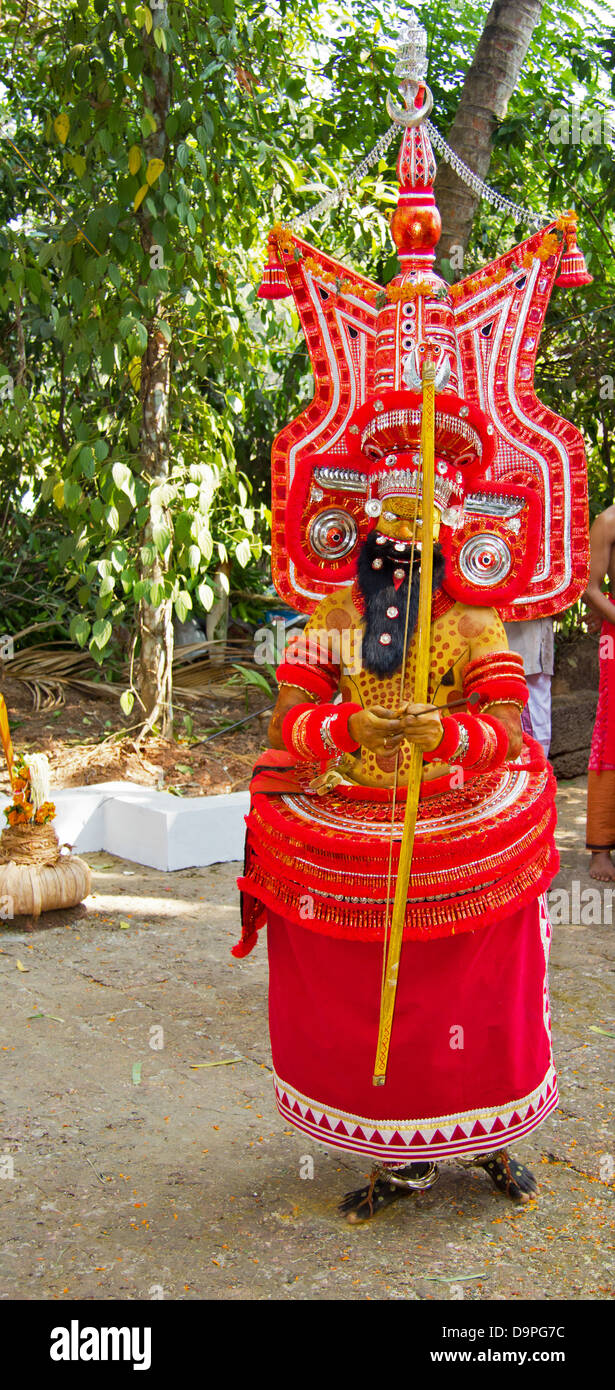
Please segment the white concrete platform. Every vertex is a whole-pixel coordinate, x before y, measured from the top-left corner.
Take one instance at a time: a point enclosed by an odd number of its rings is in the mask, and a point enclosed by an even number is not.
[[[67,789],[52,788],[52,797],[57,809],[54,825],[61,844],[67,843],[77,851],[90,852],[105,850],[120,857],[164,871],[171,871],[243,859],[246,815],[249,808],[248,791],[206,797],[182,798],[135,783],[117,781]],[[9,798],[3,798],[2,808],[9,803]]]

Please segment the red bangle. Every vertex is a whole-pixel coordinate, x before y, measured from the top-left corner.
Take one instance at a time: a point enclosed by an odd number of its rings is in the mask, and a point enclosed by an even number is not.
[[[464,687],[464,694],[478,693],[481,703],[492,703],[520,702],[523,707],[527,701],[528,691],[524,678],[508,677],[496,675],[481,681],[475,682],[470,686]]]
[[[467,751],[457,760],[458,764],[464,768],[472,768],[482,754],[484,738],[477,719],[475,715],[468,713],[463,713],[457,716],[459,722],[464,728],[466,732],[468,743]]]
[[[307,629],[296,636],[291,636],[283,655],[283,662],[293,666],[298,664],[309,667],[320,674],[329,675],[339,675],[340,667],[340,660],[335,658],[335,635],[324,630],[322,632],[311,629]]]
[[[463,675],[464,681],[470,681],[497,674],[500,670],[507,674],[512,673],[523,676],[524,672],[523,660],[519,654],[508,649],[493,651],[475,659],[468,663],[464,669]]]
[[[322,723],[331,709],[331,705],[321,705],[312,708],[311,718],[307,719],[305,729],[306,741],[314,757],[320,761],[327,757],[321,734]]]
[[[309,715],[314,713],[314,706],[310,704],[294,705],[287,713],[282,724],[282,737],[286,747],[290,752],[307,761],[312,761],[314,756],[306,738],[306,722]]]
[[[361,706],[347,702],[341,705],[328,705],[317,707],[306,724],[306,740],[319,759],[327,759],[345,751],[352,752],[356,751],[360,745],[349,734],[348,723],[352,713],[360,712]]]
[[[479,727],[482,741],[480,753],[473,765],[471,770],[473,775],[483,774],[491,770],[497,759],[497,736],[494,729],[478,718],[476,723]]]
[[[499,721],[488,716],[476,716],[470,713],[462,713],[443,717],[444,735],[438,747],[423,755],[424,761],[456,762],[455,764],[474,773],[483,772],[501,764],[504,760],[508,745],[508,740],[504,727]],[[456,756],[461,742],[468,744],[461,756]],[[465,733],[465,739],[461,735],[461,728]]]
[[[293,706],[285,716],[282,726],[282,738],[288,750],[307,761],[326,760],[342,752],[355,752],[360,745],[349,734],[348,725],[352,714],[360,712],[362,706],[344,701],[341,705],[327,704],[318,705],[304,704]]]
[[[504,724],[497,718],[487,714],[481,714],[480,718],[483,723],[489,725],[495,732],[497,740],[497,746],[492,767],[500,766],[506,760],[509,744],[509,738]]]
[[[439,744],[435,749],[423,752],[423,760],[427,762],[440,761],[446,763],[457,751],[460,741],[459,724],[454,715],[442,715],[443,735]]]
[[[329,726],[330,735],[339,750],[347,752],[355,752],[361,746],[352,736],[349,731],[349,721],[353,714],[361,712],[361,706],[350,702],[345,702],[340,706],[336,706],[336,712]]]
[[[468,663],[463,672],[463,689],[466,696],[472,693],[479,694],[481,704],[504,703],[508,700],[524,705],[529,697],[526,683],[522,658],[515,652],[505,650],[491,652]]]

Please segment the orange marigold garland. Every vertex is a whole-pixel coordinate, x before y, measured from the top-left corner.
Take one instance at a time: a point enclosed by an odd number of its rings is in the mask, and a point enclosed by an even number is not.
[[[526,251],[519,265],[513,261],[507,268],[501,265],[494,271],[478,271],[467,280],[454,283],[449,286],[450,295],[454,302],[465,291],[476,292],[492,285],[501,283],[509,272],[524,269],[530,269],[536,259],[544,263],[560,249],[562,236],[570,250],[580,256],[576,243],[576,228],[579,216],[573,211],[566,211],[561,214],[555,225],[555,229],[545,232],[537,247],[533,250]],[[584,277],[570,283],[588,283],[590,278],[586,281]],[[569,283],[560,279],[557,283]]]
[[[13,803],[3,811],[10,826],[31,824],[42,825],[50,823],[54,819],[56,812],[55,805],[45,796],[48,785],[48,771],[47,760],[40,755],[31,755],[31,761],[27,762],[24,755],[20,753],[15,762],[15,771],[13,787]]]
[[[317,275],[323,283],[334,286],[336,294],[347,294],[354,288],[364,300],[376,303],[377,308],[384,307],[385,302],[410,302],[419,297],[428,297],[434,294],[434,287],[426,280],[400,286],[388,285],[382,294],[372,288],[354,286],[352,281],[341,278],[331,271],[326,270],[314,255],[304,257],[294,243],[291,231],[278,221],[272,229],[271,238],[276,246],[281,259],[293,255],[296,260],[302,260],[305,270]],[[512,263],[508,270],[530,269],[535,259],[545,262],[559,250],[562,236],[576,252],[575,234],[578,216],[573,210],[567,210],[560,215],[553,230],[545,233],[536,250],[526,252],[520,265]],[[478,271],[464,283],[465,289],[474,292],[501,282],[508,272],[503,265],[494,271]],[[450,284],[447,290],[454,302],[462,292],[461,282]]]

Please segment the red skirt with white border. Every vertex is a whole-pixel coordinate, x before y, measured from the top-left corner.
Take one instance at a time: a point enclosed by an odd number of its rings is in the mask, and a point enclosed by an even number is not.
[[[477,931],[426,941],[404,941],[386,1085],[372,1086],[379,1016],[382,949],[381,943],[338,939],[307,930],[269,910],[267,930],[270,968],[269,1010],[276,1099],[281,1116],[314,1141],[391,1165],[489,1152],[520,1140],[540,1124],[558,1102],[551,1044],[547,970],[551,932],[543,895],[507,917]]]

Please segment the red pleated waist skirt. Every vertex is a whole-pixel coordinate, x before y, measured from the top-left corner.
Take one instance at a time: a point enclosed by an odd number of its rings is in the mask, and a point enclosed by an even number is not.
[[[381,943],[338,939],[310,931],[269,910],[267,929],[270,969],[270,1025],[277,1105],[284,1119],[316,1141],[390,1164],[488,1152],[518,1140],[535,1128],[558,1103],[551,1046],[547,970],[551,927],[543,896],[501,920],[474,932],[425,941],[404,940],[386,1085],[372,1086],[378,1027],[382,962]]]

